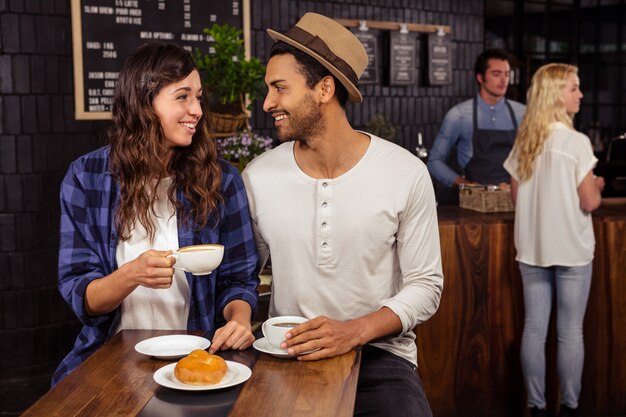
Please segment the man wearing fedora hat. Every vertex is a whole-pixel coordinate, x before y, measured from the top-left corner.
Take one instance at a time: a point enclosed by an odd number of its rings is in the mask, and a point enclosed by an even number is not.
[[[346,115],[346,102],[362,102],[357,82],[368,62],[367,54],[359,40],[348,30],[333,20],[315,13],[307,13],[285,34],[268,29],[269,34],[276,42],[267,65],[266,82],[269,88],[263,109],[272,115],[281,145],[255,159],[243,173],[258,247],[264,262],[271,254],[273,275],[270,315],[300,315],[311,319],[289,331],[282,347],[300,360],[315,360],[343,354],[358,346],[363,348],[355,407],[355,416],[432,416],[418,373],[414,327],[428,319],[437,310],[443,285],[436,208],[432,183],[424,163],[403,148],[370,134],[352,129]]]

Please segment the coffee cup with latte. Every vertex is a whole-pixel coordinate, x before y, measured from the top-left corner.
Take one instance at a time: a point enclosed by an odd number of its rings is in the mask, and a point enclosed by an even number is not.
[[[262,325],[262,330],[263,334],[267,340],[274,348],[281,349],[280,345],[285,339],[285,334],[290,330],[302,323],[308,321],[306,318],[297,316],[278,316],[266,320]]]
[[[172,267],[197,275],[209,275],[213,270],[219,266],[223,258],[224,250],[224,246],[219,244],[203,244],[184,247],[179,249],[174,253],[168,256],[176,259],[176,264]]]

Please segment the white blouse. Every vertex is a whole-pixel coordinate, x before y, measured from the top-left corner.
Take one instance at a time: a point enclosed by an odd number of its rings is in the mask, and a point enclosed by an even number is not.
[[[169,289],[153,289],[139,286],[123,300],[121,307],[121,319],[115,332],[125,329],[148,329],[183,330],[187,328],[190,299],[190,288],[183,271],[176,268],[172,285]],[[150,213],[152,220],[156,226],[154,242],[149,241],[145,228],[137,221],[131,232],[131,239],[119,242],[116,251],[116,259],[119,268],[126,263],[135,259],[144,252],[151,249],[160,250],[175,250],[179,249],[176,212],[174,207],[167,198],[167,190],[172,181],[170,177],[161,182],[154,210],[154,214]]]
[[[595,167],[597,160],[593,153],[589,138],[559,122],[550,125],[550,132],[542,151],[535,161],[531,178],[519,184],[516,206],[514,237],[517,254],[516,260],[530,265],[543,267],[554,266],[579,266],[592,262],[595,245],[592,217],[580,207],[578,188],[585,176]],[[504,163],[505,168],[513,178],[519,182],[517,172],[518,162],[513,150]]]

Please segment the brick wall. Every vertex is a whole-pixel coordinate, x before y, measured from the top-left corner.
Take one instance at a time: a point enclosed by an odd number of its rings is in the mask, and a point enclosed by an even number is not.
[[[56,290],[59,211],[58,202],[59,184],[70,162],[79,156],[102,145],[105,122],[74,121],[72,73],[70,0],[0,0],[0,366],[0,415],[18,415],[47,390],[52,372],[62,357],[69,351],[79,328],[73,315]],[[265,60],[272,44],[264,29],[269,27],[282,31],[287,30],[305,12],[312,11],[335,17],[450,25],[452,29],[454,84],[443,88],[419,85],[408,87],[364,86],[365,101],[361,105],[348,107],[348,114],[355,127],[362,128],[376,113],[384,113],[399,129],[397,142],[412,151],[417,143],[417,132],[422,131],[427,146],[431,145],[445,111],[454,104],[472,95],[474,91],[472,71],[473,60],[482,48],[483,24],[483,0],[343,0],[337,1],[251,0],[253,54]],[[271,134],[272,120],[263,113],[259,101],[253,111],[253,126],[263,134]]]
[[[101,145],[102,123],[78,122],[74,120],[72,73],[71,32],[69,0],[0,0],[0,291],[0,415],[16,415],[48,389],[51,374],[60,360],[70,349],[79,327],[73,314],[60,297],[56,285],[59,212],[58,195],[59,185],[70,162],[80,155]]]

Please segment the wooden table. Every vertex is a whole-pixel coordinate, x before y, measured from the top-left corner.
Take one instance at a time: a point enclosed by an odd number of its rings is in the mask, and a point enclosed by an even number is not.
[[[70,417],[75,416],[138,416],[145,417],[176,416],[185,417],[192,416],[219,417],[258,416],[286,417],[299,416],[315,417],[336,416],[352,417],[360,362],[360,351],[353,351],[335,358],[310,362],[274,358],[266,354],[260,354],[252,348],[242,351],[225,351],[218,354],[226,359],[240,362],[252,368],[252,377],[243,384],[225,389],[206,391],[179,391],[159,386],[152,378],[156,370],[172,362],[159,360],[137,353],[133,348],[137,342],[155,336],[182,332],[146,330],[124,330],[116,335],[74,371],[27,410],[22,416]],[[203,335],[202,331],[188,334]]]
[[[444,290],[438,312],[428,321],[417,328],[419,370],[434,415],[438,417],[479,417],[523,416],[526,410],[525,393],[520,362],[520,348],[524,314],[523,292],[513,239],[514,213],[484,214],[455,207],[439,207],[438,211],[444,279]],[[587,416],[614,416],[626,414],[626,363],[623,356],[626,351],[626,213],[626,200],[606,200],[593,215],[596,244],[591,290],[584,323],[585,357],[580,404],[581,414]],[[553,322],[548,339],[547,397],[550,410],[555,413],[559,405],[556,363],[556,341]]]

